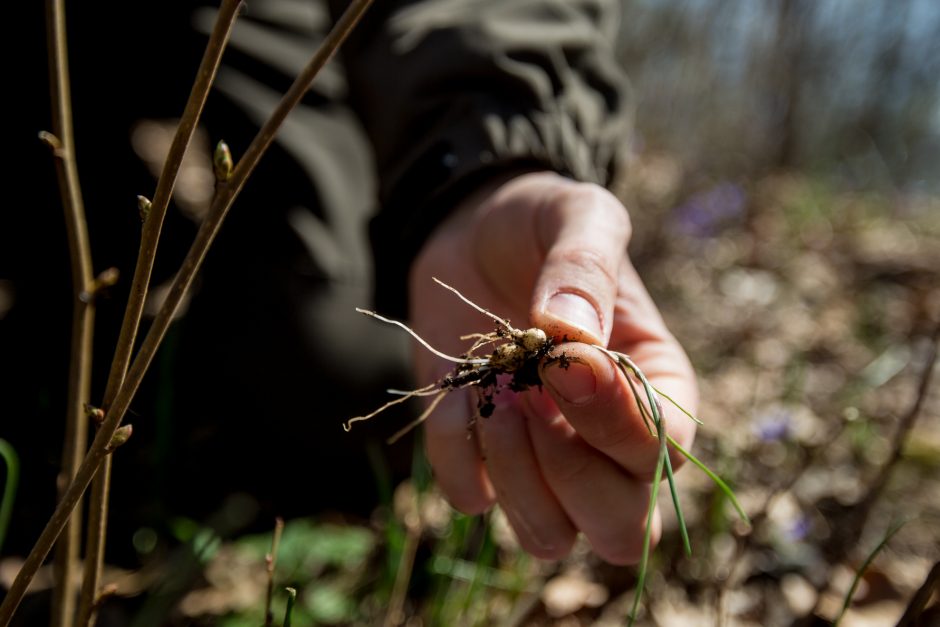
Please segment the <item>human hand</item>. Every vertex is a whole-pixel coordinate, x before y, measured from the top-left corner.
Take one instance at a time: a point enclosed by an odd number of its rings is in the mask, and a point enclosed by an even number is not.
[[[591,343],[629,354],[653,384],[694,414],[698,401],[694,374],[682,348],[669,332],[626,254],[631,229],[626,209],[614,196],[596,185],[573,182],[553,173],[524,174],[470,198],[435,231],[414,262],[409,279],[412,328],[435,347],[455,355],[467,349],[460,335],[490,329],[488,320],[431,281],[432,275],[455,287],[474,302],[522,328],[538,326],[560,341],[571,366],[542,365],[543,390],[499,394],[492,417],[476,420],[474,430],[468,434],[468,423],[476,411],[476,398],[468,392],[450,393],[425,423],[428,456],[442,490],[459,511],[478,514],[498,501],[523,547],[538,558],[558,559],[568,554],[579,531],[584,533],[599,557],[616,564],[636,563],[640,557],[659,442],[647,430],[623,373]],[[694,424],[673,407],[664,407],[667,432],[685,448],[694,437]],[[419,381],[439,380],[452,366],[420,350],[415,357]],[[658,511],[653,521],[653,540],[659,539]],[[674,467],[685,459],[671,450]]]

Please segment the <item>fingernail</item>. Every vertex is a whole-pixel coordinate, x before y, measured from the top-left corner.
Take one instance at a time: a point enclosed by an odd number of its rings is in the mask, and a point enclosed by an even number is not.
[[[575,405],[581,405],[587,403],[594,397],[596,389],[596,377],[592,368],[583,362],[569,361],[567,368],[556,365],[552,365],[545,368],[542,376],[545,383],[557,394],[568,403]]]
[[[551,297],[546,304],[547,312],[573,326],[577,327],[597,340],[603,339],[603,334],[596,310],[592,304],[584,298],[574,293],[560,292]]]

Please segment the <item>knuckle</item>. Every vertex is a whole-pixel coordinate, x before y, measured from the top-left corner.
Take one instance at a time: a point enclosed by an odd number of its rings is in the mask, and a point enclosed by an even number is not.
[[[604,224],[606,228],[613,230],[627,239],[632,232],[632,228],[629,213],[621,201],[608,190],[594,183],[579,182],[568,187],[560,196],[559,201],[565,206],[578,211],[590,211],[596,213],[595,219]]]
[[[593,434],[583,436],[597,448],[609,452],[615,452],[623,450],[634,450],[636,447],[637,434],[630,428],[622,425],[616,426],[608,426],[605,421],[599,421],[600,423]]]
[[[576,247],[563,249],[556,252],[557,260],[571,267],[576,271],[571,275],[579,277],[601,277],[611,285],[615,285],[617,281],[616,265],[601,252],[588,247]]]

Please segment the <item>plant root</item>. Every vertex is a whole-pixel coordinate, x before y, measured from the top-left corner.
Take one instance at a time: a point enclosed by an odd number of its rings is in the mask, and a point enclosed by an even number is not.
[[[471,345],[461,356],[452,356],[436,349],[404,323],[384,317],[373,311],[357,308],[357,312],[373,317],[382,322],[400,327],[411,335],[425,348],[435,355],[455,364],[454,369],[438,381],[412,391],[388,390],[388,393],[399,396],[368,414],[351,418],[342,425],[348,433],[354,423],[368,420],[395,405],[416,397],[435,396],[421,415],[391,437],[388,442],[393,443],[427,419],[447,393],[474,386],[478,391],[477,413],[470,420],[471,426],[477,417],[489,417],[495,409],[494,397],[501,390],[507,388],[518,392],[534,386],[540,387],[539,363],[544,359],[566,363],[565,355],[549,355],[555,343],[542,329],[534,328],[524,330],[513,327],[508,320],[500,317],[474,303],[454,288],[435,278],[435,282],[451,292],[472,308],[496,322],[495,330],[485,333],[472,333],[462,336],[461,340],[472,341]],[[488,354],[481,354],[481,348],[493,346]]]

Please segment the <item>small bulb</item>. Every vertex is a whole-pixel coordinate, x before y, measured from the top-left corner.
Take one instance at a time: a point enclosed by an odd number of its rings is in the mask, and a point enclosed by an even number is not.
[[[523,348],[527,351],[537,351],[545,346],[548,341],[547,335],[542,329],[536,328],[530,328],[523,332],[519,341]]]

